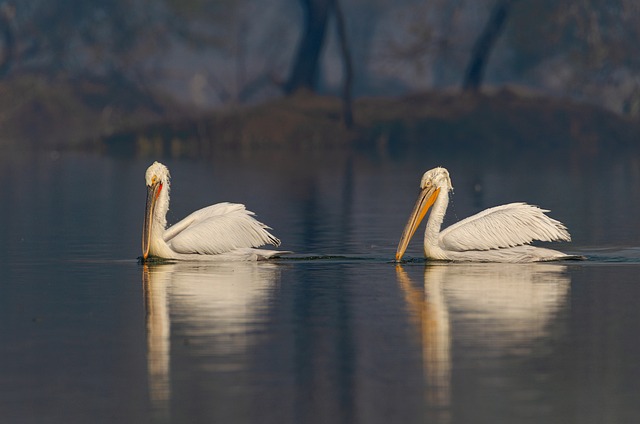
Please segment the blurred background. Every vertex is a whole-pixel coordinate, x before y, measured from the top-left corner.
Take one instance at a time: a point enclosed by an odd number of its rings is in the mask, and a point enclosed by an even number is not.
[[[99,2],[26,0],[0,2],[0,146],[46,146],[55,148],[105,145],[178,154],[198,154],[213,145],[331,145],[354,141],[378,146],[396,138],[423,143],[462,140],[528,143],[558,137],[559,143],[578,142],[583,151],[607,143],[633,143],[638,134],[637,116],[640,111],[640,4],[632,0],[431,0],[264,0],[116,0]]]
[[[0,417],[11,423],[135,422],[328,423],[640,423],[640,320],[638,275],[640,228],[640,1],[629,0],[0,0],[0,376]],[[423,261],[422,229],[415,235],[401,266],[392,263],[398,241],[417,196],[421,174],[438,165],[449,169],[454,188],[444,226],[493,206],[519,201],[541,206],[570,230],[572,241],[548,246],[589,259],[555,264],[435,264]],[[145,203],[144,170],[157,159],[171,169],[170,225],[205,205],[225,201],[247,204],[294,255],[273,262],[214,265],[138,264]]]

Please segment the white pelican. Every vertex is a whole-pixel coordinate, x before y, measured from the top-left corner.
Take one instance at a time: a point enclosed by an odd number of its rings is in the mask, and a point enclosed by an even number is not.
[[[453,189],[448,171],[444,168],[438,167],[426,172],[422,177],[420,194],[401,237],[396,253],[396,261],[400,261],[415,231],[431,206],[433,207],[426,225],[424,240],[424,252],[426,258],[438,260],[488,262],[534,262],[578,258],[558,251],[529,245],[533,240],[546,241],[564,240],[570,242],[570,234],[562,223],[545,215],[546,210],[524,203],[512,203],[488,209],[454,224],[444,230],[440,231],[449,200],[449,192]]]
[[[143,261],[152,256],[168,259],[195,260],[257,260],[266,259],[284,253],[280,251],[259,249],[255,248],[267,244],[280,246],[280,240],[268,232],[269,227],[253,218],[254,213],[245,209],[243,204],[220,203],[197,210],[169,228],[167,226],[166,216],[169,206],[170,174],[166,166],[155,161],[146,171],[147,196],[142,241]]]

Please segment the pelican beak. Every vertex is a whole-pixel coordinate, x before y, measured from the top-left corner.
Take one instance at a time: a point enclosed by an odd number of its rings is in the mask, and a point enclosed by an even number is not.
[[[441,189],[430,186],[421,190],[412,212],[402,234],[401,238],[399,242],[395,257],[396,262],[399,262],[404,254],[409,242],[429,209],[435,201]]]
[[[142,237],[142,248],[143,260],[146,260],[149,254],[150,246],[151,229],[152,225],[154,211],[158,197],[162,189],[162,183],[156,182],[146,187],[147,191],[145,212]]]

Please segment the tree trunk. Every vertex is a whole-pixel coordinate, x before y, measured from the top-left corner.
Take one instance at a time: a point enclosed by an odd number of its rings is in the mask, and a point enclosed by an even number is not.
[[[337,32],[339,40],[340,48],[343,61],[343,88],[342,92],[343,114],[343,121],[346,128],[351,128],[353,125],[352,98],[353,70],[350,50],[346,33],[346,27],[343,14],[338,0],[334,0],[334,6],[336,21]]]
[[[14,59],[15,47],[15,40],[13,24],[13,20],[15,12],[14,6],[4,2],[0,7],[0,70],[0,78],[4,77],[9,71]]]
[[[498,0],[494,7],[483,31],[474,45],[472,52],[471,59],[466,69],[463,84],[463,91],[477,92],[482,84],[487,63],[496,42],[503,31],[512,5],[517,0]]]
[[[319,71],[319,63],[325,36],[326,29],[333,0],[300,0],[303,9],[304,17],[304,25],[302,37],[299,43],[293,66],[288,79],[284,85],[284,90],[286,94],[291,94],[302,88],[314,91],[316,87]]]

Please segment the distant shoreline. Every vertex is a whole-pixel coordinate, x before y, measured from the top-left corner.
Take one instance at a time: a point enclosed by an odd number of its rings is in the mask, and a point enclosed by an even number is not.
[[[411,148],[484,150],[495,149],[505,152],[514,149],[574,149],[593,155],[612,149],[640,146],[640,121],[595,106],[529,92],[519,86],[484,90],[478,94],[467,94],[452,90],[426,92],[400,97],[374,97],[357,99],[353,105],[354,126],[346,128],[342,121],[342,104],[340,98],[305,93],[273,100],[257,105],[232,107],[206,112],[196,112],[167,103],[165,109],[176,110],[168,118],[124,95],[114,93],[105,86],[89,81],[48,81],[34,76],[0,84],[0,148],[94,149],[137,154],[159,154],[165,156],[202,156],[219,149],[230,150],[281,149],[305,151],[323,149],[398,149]]]
[[[309,95],[284,98],[256,106],[211,113],[200,117],[155,124],[115,133],[102,139],[106,149],[136,152],[153,152],[170,156],[197,155],[216,149],[235,149],[239,150],[284,148],[294,150],[357,148],[397,148],[410,147],[485,149],[577,149],[595,154],[604,149],[640,146],[640,123],[596,107],[554,98],[517,94],[509,89],[503,89],[491,94],[471,95],[433,92],[398,98],[369,98],[357,100],[354,104],[355,127],[346,129],[341,120],[341,104],[339,98]]]

